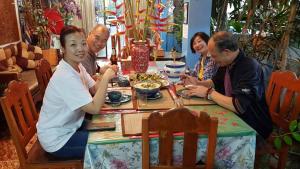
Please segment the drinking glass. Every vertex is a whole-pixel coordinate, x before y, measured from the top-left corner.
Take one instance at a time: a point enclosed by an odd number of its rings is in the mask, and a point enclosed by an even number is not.
[[[184,105],[184,104],[183,100],[181,96],[178,96],[178,97],[174,99],[175,104],[177,108],[179,107],[183,107]]]
[[[137,93],[137,97],[139,101],[139,106],[145,107],[147,104],[148,99],[147,98],[147,94],[145,93]]]

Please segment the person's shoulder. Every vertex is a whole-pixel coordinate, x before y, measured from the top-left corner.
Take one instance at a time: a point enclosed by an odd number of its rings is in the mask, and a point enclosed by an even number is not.
[[[75,78],[76,74],[72,71],[70,67],[66,66],[61,66],[56,69],[56,70],[53,74],[51,78],[52,79],[56,82],[65,83],[74,78]]]
[[[84,63],[80,63],[79,66],[80,71],[81,71],[85,74],[89,74],[89,73],[86,68],[83,64]]]
[[[240,66],[238,67],[249,69],[257,69],[255,68],[259,67],[259,63],[258,62],[255,58],[248,56],[243,56],[240,60],[238,64]]]

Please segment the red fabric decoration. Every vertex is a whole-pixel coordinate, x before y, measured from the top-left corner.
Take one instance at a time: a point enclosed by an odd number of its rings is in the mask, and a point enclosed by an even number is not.
[[[56,9],[47,9],[44,11],[44,15],[48,20],[48,28],[55,34],[59,35],[64,25],[64,20],[60,14]]]

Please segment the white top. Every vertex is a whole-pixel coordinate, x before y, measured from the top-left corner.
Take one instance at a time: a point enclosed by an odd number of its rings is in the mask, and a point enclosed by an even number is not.
[[[41,144],[45,151],[50,152],[54,152],[58,150],[64,146],[70,138],[81,125],[84,118],[85,112],[80,109],[83,106],[91,102],[92,102],[92,97],[89,92],[89,88],[95,85],[95,81],[91,77],[86,71],[82,64],[79,64],[80,74],[76,71],[66,62],[62,59],[59,63],[55,72],[50,80],[46,89],[42,107],[37,125],[37,130],[38,138]]]

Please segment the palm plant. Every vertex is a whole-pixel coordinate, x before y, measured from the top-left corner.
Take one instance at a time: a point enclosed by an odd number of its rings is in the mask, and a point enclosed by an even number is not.
[[[296,31],[300,26],[299,2],[296,0],[243,0],[245,1],[231,0],[222,1],[220,0],[214,0],[213,3],[212,20],[215,25],[212,30],[213,31],[228,30],[230,26],[234,28],[237,33],[242,33],[239,38],[242,47],[249,55],[261,60],[266,60],[274,65],[278,69],[286,70],[287,60],[287,49],[290,43],[294,46],[299,48],[300,40],[300,33]],[[227,22],[226,15],[227,6],[233,7],[234,9],[229,16],[229,22]]]

